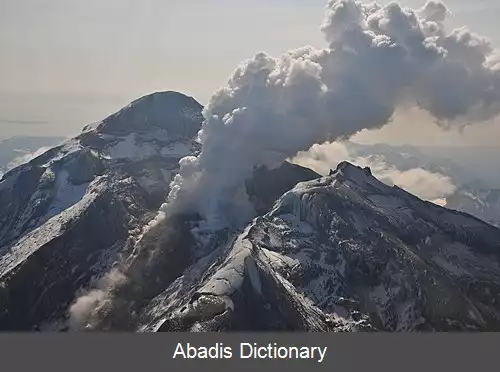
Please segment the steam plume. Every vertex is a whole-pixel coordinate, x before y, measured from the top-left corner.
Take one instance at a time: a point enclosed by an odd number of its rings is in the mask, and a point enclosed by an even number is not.
[[[389,122],[397,106],[404,104],[416,105],[428,111],[447,126],[486,120],[498,114],[500,107],[500,73],[492,61],[493,50],[487,40],[463,28],[447,32],[443,24],[449,11],[442,2],[430,1],[422,9],[412,10],[393,3],[383,6],[350,0],[328,2],[325,21],[321,27],[329,46],[321,51],[308,46],[290,51],[277,59],[262,52],[240,65],[225,87],[215,93],[204,112],[206,120],[199,135],[203,148],[199,156],[182,158],[180,174],[175,178],[168,202],[163,208],[163,212],[198,211],[207,222],[223,224],[245,222],[252,214],[251,207],[242,195],[242,185],[257,165],[272,165],[309,148],[314,144],[349,137],[363,129],[379,128]]]
[[[182,158],[180,172],[173,181],[167,203],[163,205],[158,221],[180,212],[198,213],[211,229],[232,225],[241,226],[252,217],[253,211],[244,191],[244,181],[251,176],[255,167],[261,165],[273,166],[316,144],[349,137],[362,130],[382,127],[388,123],[399,105],[415,105],[427,111],[447,126],[486,120],[498,114],[500,109],[500,69],[493,50],[487,40],[463,28],[447,32],[443,24],[449,12],[442,2],[430,1],[422,9],[412,10],[393,3],[383,6],[351,0],[331,0],[327,6],[325,20],[321,28],[328,46],[319,50],[308,46],[292,50],[277,58],[261,53],[242,63],[231,76],[227,85],[215,93],[204,111],[205,122],[198,136],[203,146],[199,156]],[[89,304],[110,302],[100,291],[75,307],[77,323],[86,320]]]

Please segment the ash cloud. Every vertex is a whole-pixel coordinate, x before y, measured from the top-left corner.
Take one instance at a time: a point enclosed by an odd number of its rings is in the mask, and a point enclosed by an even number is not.
[[[414,105],[429,112],[446,127],[461,126],[490,119],[498,114],[500,109],[500,73],[491,60],[494,50],[486,39],[471,32],[465,27],[448,32],[443,24],[449,12],[442,2],[430,1],[421,9],[413,10],[394,3],[383,6],[349,0],[329,1],[322,27],[328,46],[319,50],[309,47],[293,50],[277,58],[261,53],[240,65],[225,87],[216,92],[204,111],[205,123],[199,134],[203,147],[199,157],[188,157],[182,160],[180,173],[173,182],[168,202],[163,207],[163,212],[195,211],[215,226],[246,222],[253,212],[241,192],[244,180],[250,177],[255,166],[278,163],[315,144],[349,137],[364,129],[380,128],[390,121],[397,107],[404,105]]]
[[[323,50],[307,46],[290,51],[277,58],[261,52],[241,64],[233,73],[226,86],[216,92],[204,110],[205,122],[198,136],[203,148],[197,157],[186,157],[180,161],[180,172],[171,184],[171,191],[167,201],[162,207],[156,223],[179,213],[198,213],[208,228],[216,230],[228,226],[241,227],[255,214],[244,192],[244,183],[259,165],[274,166],[314,145],[348,138],[362,130],[380,128],[390,122],[396,109],[401,106],[416,106],[427,111],[445,127],[462,126],[492,118],[500,112],[500,72],[494,58],[495,53],[487,40],[463,28],[447,32],[444,23],[449,12],[444,3],[433,1],[426,3],[423,8],[415,10],[393,3],[384,6],[351,0],[328,1],[325,19],[321,27],[327,43]],[[72,309],[78,319],[84,319],[92,309],[111,300],[97,292],[95,297],[78,302]],[[398,175],[405,182],[423,177],[421,173]]]
[[[98,322],[103,313],[111,308],[113,299],[111,292],[117,287],[126,283],[127,279],[124,273],[117,268],[113,268],[102,278],[98,282],[96,288],[82,295],[70,306],[68,324],[71,330],[80,330],[93,329]]]

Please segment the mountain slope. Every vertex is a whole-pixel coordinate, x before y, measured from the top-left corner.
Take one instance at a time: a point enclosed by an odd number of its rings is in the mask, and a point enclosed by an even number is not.
[[[175,92],[164,92],[142,97],[101,122],[86,127],[81,134],[10,171],[0,179],[0,330],[68,330],[68,308],[83,293],[97,286],[114,265],[125,265],[129,279],[114,288],[112,304],[97,309],[77,327],[90,330],[165,331],[283,330],[328,331],[500,330],[500,229],[464,213],[453,211],[422,200],[397,187],[389,187],[372,176],[371,171],[343,162],[327,177],[288,162],[275,169],[257,168],[245,187],[257,217],[242,231],[205,229],[197,215],[179,215],[149,225],[164,201],[182,156],[198,154],[200,146],[195,138],[203,120],[201,105],[191,98]]]
[[[0,139],[0,179],[4,173],[18,165],[21,161],[28,157],[32,157],[31,154],[38,153],[42,148],[51,147],[63,141],[65,138],[57,137],[26,137],[21,136],[17,137],[13,137],[4,139]]]
[[[500,230],[466,214],[452,211],[421,200],[399,188],[387,186],[373,177],[368,169],[362,169],[342,162],[332,175],[299,184],[280,198],[269,213],[257,218],[235,239],[196,263],[145,308],[138,329],[142,331],[190,330],[195,331],[246,330],[319,330],[346,331],[373,330],[396,331],[429,330],[500,330]]]
[[[196,155],[200,147],[195,139],[202,122],[201,105],[191,98],[175,92],[164,92],[142,97],[101,122],[85,127],[81,134],[7,173],[0,181],[0,312],[0,330],[66,329],[69,304],[83,291],[94,286],[122,257],[133,256],[137,247],[163,245],[166,231],[172,231],[177,225],[158,225],[144,236],[144,231],[166,198],[170,183],[178,170],[179,159],[187,155]],[[258,168],[254,178],[248,182],[247,188],[257,210],[267,211],[279,196],[298,182],[314,179],[320,176],[309,169],[287,163],[275,169]],[[154,297],[181,274],[191,264],[191,253],[198,258],[200,254],[185,233],[174,246],[179,249],[160,255],[152,271],[138,272],[143,280],[152,279],[148,291]]]
[[[5,174],[0,182],[0,286],[0,329],[28,330],[64,318],[69,304],[74,298],[76,292],[100,276],[127,250],[140,235],[143,228],[153,217],[169,191],[169,184],[177,171],[179,159],[187,155],[195,154],[199,146],[194,139],[202,124],[201,105],[191,98],[175,92],[162,92],[143,97],[94,126],[89,126],[77,137],[53,148],[29,162],[20,166]]]

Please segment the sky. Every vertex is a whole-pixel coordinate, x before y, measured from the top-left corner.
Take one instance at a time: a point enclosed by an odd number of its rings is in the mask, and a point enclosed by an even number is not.
[[[225,85],[228,78],[241,61],[262,50],[276,56],[287,50],[309,44],[319,48],[327,46],[319,29],[327,0],[101,0],[0,0],[0,138],[17,135],[70,136],[77,134],[85,125],[102,119],[139,97],[155,91],[176,90],[194,97],[202,104],[207,103],[214,91]],[[500,121],[486,124],[463,132],[443,132],[422,112],[404,112],[396,116],[394,123],[379,131],[359,134],[354,139],[359,142],[383,142],[395,144],[456,145],[479,145],[496,146],[496,138],[500,138]],[[453,13],[449,23],[451,27],[466,25],[475,32],[490,38],[494,46],[500,48],[500,2],[496,0],[449,0],[445,2]],[[420,7],[426,1],[402,0],[403,6]],[[418,122],[418,126],[407,123]]]

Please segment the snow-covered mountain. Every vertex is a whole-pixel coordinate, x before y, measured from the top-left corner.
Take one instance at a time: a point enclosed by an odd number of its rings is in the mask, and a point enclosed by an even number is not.
[[[350,142],[346,142],[345,146],[353,159],[361,159],[363,163],[381,167],[382,171],[377,176],[383,175],[384,171],[391,168],[401,172],[417,169],[423,169],[448,178],[454,189],[449,195],[443,195],[442,204],[448,208],[468,213],[500,228],[500,191],[498,187],[498,174],[495,154],[498,155],[498,150],[493,148],[420,148],[412,146],[390,146],[385,144],[365,145]],[[425,185],[420,183],[419,189],[425,189]],[[377,169],[372,168],[375,174]],[[465,161],[468,155],[469,160]],[[392,172],[387,172],[390,176]]]
[[[368,169],[358,168],[345,161],[329,176],[298,184],[279,198],[269,212],[253,221],[242,233],[210,255],[196,262],[167,288],[147,305],[140,322],[142,331],[188,330],[192,331],[257,330],[358,331],[365,330],[402,331],[425,330],[500,330],[500,230],[464,213],[452,211],[421,200],[397,187],[390,187],[374,178]]]
[[[143,97],[103,121],[88,127],[77,137],[49,150],[40,156],[6,173],[0,182],[0,329],[31,329],[53,319],[60,319],[66,312],[77,291],[88,286],[93,280],[103,274],[118,257],[141,234],[141,230],[155,214],[168,192],[169,185],[178,168],[179,158],[196,153],[198,145],[194,140],[202,122],[201,105],[191,98],[175,92],[164,92]]]
[[[370,169],[343,162],[325,178],[306,168],[286,162],[276,169],[258,168],[245,187],[258,215],[243,231],[203,231],[196,216],[182,215],[149,225],[166,196],[181,157],[199,152],[196,136],[202,122],[201,105],[191,98],[175,92],[163,92],[143,97],[101,122],[86,127],[79,136],[8,172],[0,181],[0,330],[67,330],[69,306],[86,290],[94,288],[99,279],[122,257],[129,263],[129,281],[112,294],[119,300],[85,325],[97,330],[155,331],[288,330],[312,330],[319,331],[500,330],[500,229],[467,214],[449,210],[421,200],[399,188],[386,185],[372,176]]]

